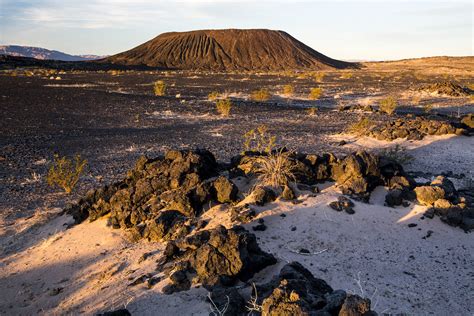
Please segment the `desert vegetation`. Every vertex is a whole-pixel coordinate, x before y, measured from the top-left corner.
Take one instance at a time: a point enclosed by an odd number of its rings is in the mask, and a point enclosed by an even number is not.
[[[230,115],[231,110],[232,106],[232,103],[230,99],[226,98],[227,99],[222,99],[218,100],[215,102],[216,106],[216,109],[219,114],[226,117]]]
[[[322,96],[323,90],[322,88],[318,87],[313,87],[315,88],[311,88],[308,97],[311,100],[317,100]]]
[[[270,94],[268,90],[269,89],[263,88],[261,89],[260,89],[252,91],[251,96],[251,100],[258,102],[264,102],[269,100],[270,98]]]
[[[276,136],[271,134],[268,130],[268,127],[265,125],[261,125],[256,128],[248,131],[244,134],[244,150],[247,151],[263,152],[270,153],[274,148],[276,144]]]
[[[289,85],[284,85],[282,90],[282,94],[287,97],[290,97],[294,95],[295,89],[294,85],[293,85],[287,84]]]
[[[154,94],[157,96],[164,96],[166,92],[166,89],[167,87],[165,82],[161,80],[154,82]]]
[[[47,177],[47,181],[50,186],[55,186],[59,187],[64,190],[67,194],[71,193],[74,188],[83,174],[85,170],[87,164],[87,160],[82,159],[80,155],[76,155],[73,159],[63,156],[55,155],[54,160],[52,164],[49,169]]]
[[[398,106],[398,104],[396,98],[392,96],[390,96],[388,97],[383,99],[379,101],[379,105],[380,111],[381,111],[389,115],[390,115],[394,114]]]

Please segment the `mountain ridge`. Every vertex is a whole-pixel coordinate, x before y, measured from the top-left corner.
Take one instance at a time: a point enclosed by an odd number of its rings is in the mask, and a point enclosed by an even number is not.
[[[30,46],[12,45],[0,45],[0,55],[6,55],[20,57],[26,57],[33,58],[41,60],[48,60],[71,61],[78,61],[97,60],[103,58],[107,56],[89,55],[73,55],[65,53],[60,51],[47,49],[46,48]]]

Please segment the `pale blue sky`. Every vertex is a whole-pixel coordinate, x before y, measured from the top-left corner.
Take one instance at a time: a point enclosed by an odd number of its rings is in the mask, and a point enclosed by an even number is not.
[[[216,28],[264,28],[284,30],[303,42],[324,54],[339,59],[364,59],[377,60],[442,55],[462,56],[473,55],[473,0],[430,1],[426,0],[372,1],[342,0],[331,1],[235,0],[134,0],[0,0],[0,44],[12,44],[38,46],[74,54],[113,54],[129,49],[150,39],[163,32]]]

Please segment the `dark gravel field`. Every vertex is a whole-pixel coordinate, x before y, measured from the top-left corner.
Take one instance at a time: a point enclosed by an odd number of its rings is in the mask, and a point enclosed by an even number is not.
[[[165,72],[125,72],[118,75],[102,72],[62,73],[54,75],[62,80],[52,80],[48,77],[0,75],[0,109],[2,117],[0,147],[0,188],[1,212],[15,217],[28,215],[38,208],[60,207],[82,195],[89,189],[121,178],[140,155],[155,156],[170,148],[208,148],[221,160],[226,160],[242,151],[245,132],[263,124],[267,126],[270,134],[277,136],[277,144],[299,151],[310,152],[330,151],[341,154],[345,150],[335,142],[328,140],[327,136],[344,131],[348,125],[367,115],[376,122],[386,120],[387,116],[376,113],[340,112],[335,109],[341,102],[346,104],[406,91],[420,83],[411,76],[397,76],[382,80],[380,76],[362,70],[350,78],[342,78],[340,72],[328,73],[321,84],[312,79],[263,74],[216,74]],[[47,167],[55,153],[71,156],[78,153],[88,161],[87,172],[72,195],[66,195],[46,185]],[[211,91],[227,94],[233,101],[231,115],[225,118],[217,115],[214,103],[206,99]],[[443,104],[439,111],[448,114],[456,113],[467,102],[465,98],[436,98],[436,102]],[[248,100],[252,90],[267,87],[273,96],[269,101],[261,103]],[[158,97],[153,94],[153,83],[162,79],[167,85],[166,97]],[[310,88],[320,86],[323,90],[323,96],[317,101],[308,100],[307,96]],[[295,86],[295,97],[288,98],[278,95],[287,83]],[[408,100],[403,100],[400,112],[424,112],[419,108],[413,108]],[[309,116],[306,107],[318,106],[318,115]]]

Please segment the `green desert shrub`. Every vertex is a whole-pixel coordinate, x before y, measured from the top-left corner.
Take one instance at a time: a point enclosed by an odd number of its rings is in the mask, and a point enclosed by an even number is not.
[[[263,89],[255,90],[251,93],[251,98],[253,101],[262,102],[268,101],[270,97],[270,93],[269,93],[268,89],[262,88]]]
[[[250,130],[244,134],[244,150],[247,151],[266,152],[268,153],[272,151],[275,146],[276,142],[276,136],[271,135],[268,131],[268,127],[264,125],[260,125],[255,129]]]
[[[310,91],[308,98],[311,100],[318,100],[321,96],[323,92],[323,89],[319,87],[314,87],[316,88],[311,88]]]
[[[289,97],[293,95],[295,90],[294,86],[289,84],[284,86],[283,87],[282,94]]]
[[[215,101],[220,97],[220,93],[216,91],[212,91],[212,92],[208,94],[208,100],[211,101]]]
[[[227,99],[216,100],[216,109],[219,114],[223,116],[229,116],[232,106],[232,104],[231,100]]]
[[[166,92],[166,85],[164,81],[160,80],[154,83],[154,94],[157,96],[164,96]]]
[[[47,181],[50,186],[56,186],[62,188],[67,194],[71,193],[73,189],[76,185],[81,175],[82,175],[87,164],[87,160],[82,159],[80,155],[76,155],[74,159],[70,159],[65,156],[61,158],[59,155],[55,155],[53,164],[50,167],[47,177]]]
[[[391,115],[395,112],[398,105],[396,99],[392,96],[390,96],[386,98],[381,100],[379,104],[380,110],[385,113],[389,115]]]
[[[347,72],[343,73],[340,77],[342,79],[351,79],[353,77],[353,73],[349,72]]]
[[[314,73],[313,76],[314,80],[319,83],[323,82],[324,79],[326,75],[324,72],[316,72],[318,73]]]
[[[311,107],[307,109],[306,110],[307,114],[310,116],[315,116],[317,114],[318,108],[316,107]]]
[[[363,117],[358,121],[350,125],[349,126],[347,130],[349,133],[357,135],[365,135],[374,125],[374,124],[369,118],[365,117]]]

